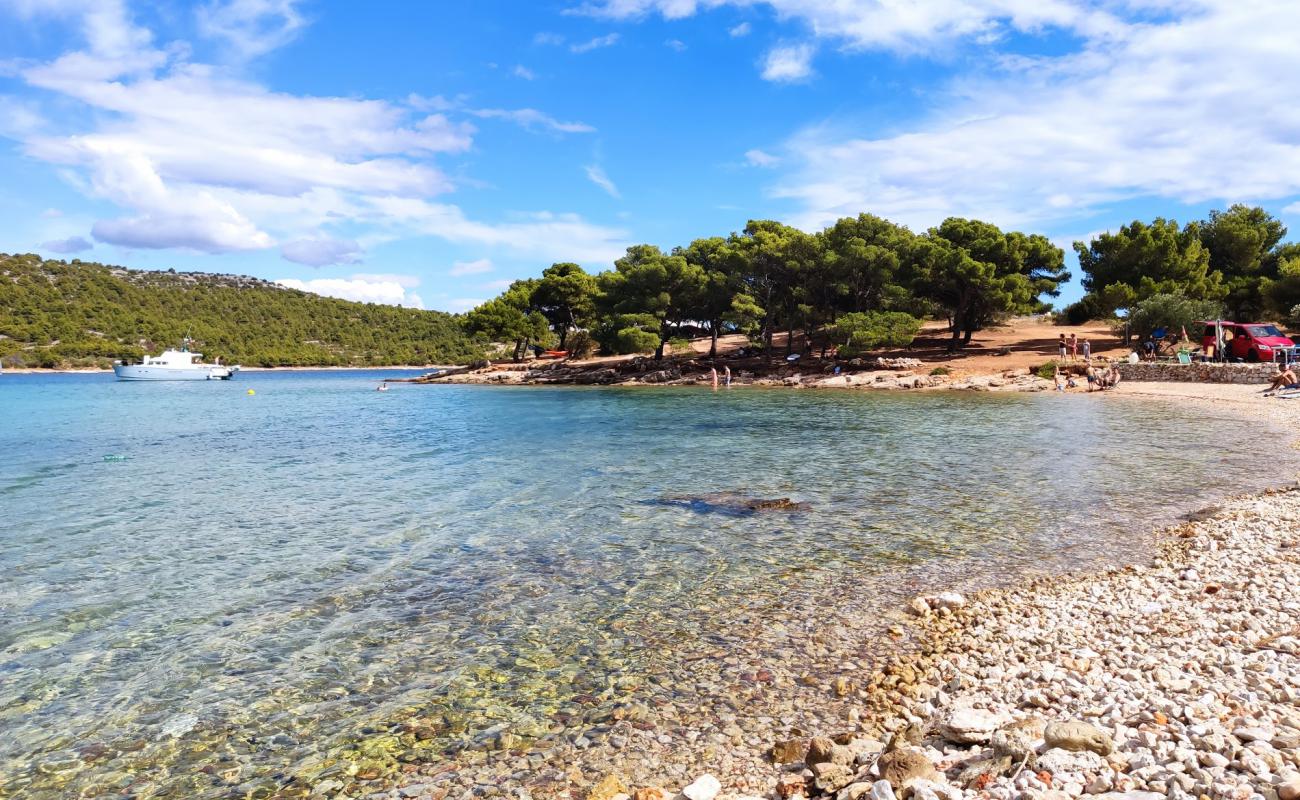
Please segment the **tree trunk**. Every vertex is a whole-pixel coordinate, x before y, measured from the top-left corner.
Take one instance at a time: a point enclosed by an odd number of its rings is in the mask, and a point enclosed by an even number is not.
[[[655,352],[654,359],[658,361],[662,360],[664,353],[666,341],[662,336],[660,342]]]
[[[710,323],[711,333],[711,344],[709,354],[709,358],[716,358],[717,352],[717,347],[720,330],[720,325],[714,323]]]
[[[563,351],[567,340],[567,336],[569,329],[567,325],[561,327],[558,349]]]

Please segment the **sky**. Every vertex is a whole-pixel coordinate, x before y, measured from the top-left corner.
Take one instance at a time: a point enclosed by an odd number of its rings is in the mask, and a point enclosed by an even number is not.
[[[1300,7],[1292,0],[505,0],[446,1],[211,0],[203,3],[113,0],[0,0],[0,250],[145,268],[249,274],[332,296],[461,312],[558,260],[604,270],[632,243],[672,246],[741,230],[749,219],[777,219],[810,231],[867,211],[923,231],[950,216],[978,217],[1009,229],[1046,234],[1069,252],[1070,243],[1140,218],[1192,220],[1237,201],[1262,206],[1300,232]],[[1079,297],[1077,271],[1061,302]]]

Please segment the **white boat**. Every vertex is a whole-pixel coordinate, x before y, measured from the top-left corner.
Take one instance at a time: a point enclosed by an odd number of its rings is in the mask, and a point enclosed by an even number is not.
[[[159,356],[145,356],[142,363],[134,365],[122,364],[114,364],[114,372],[119,380],[150,381],[185,380],[229,380],[241,368],[237,365],[229,366],[219,364],[219,359],[213,364],[206,364],[201,362],[202,353],[189,351],[189,340],[185,339],[180,350],[168,349]]]

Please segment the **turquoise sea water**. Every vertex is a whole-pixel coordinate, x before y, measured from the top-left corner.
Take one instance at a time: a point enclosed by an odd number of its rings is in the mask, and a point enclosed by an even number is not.
[[[649,661],[723,639],[729,612],[763,605],[790,588],[854,576],[931,576],[934,583],[994,581],[1025,572],[1141,555],[1152,523],[1210,502],[1214,496],[1277,482],[1256,468],[1258,429],[1202,409],[1144,404],[1107,396],[1011,395],[407,386],[379,394],[374,372],[245,373],[232,382],[130,384],[100,375],[0,375],[0,796],[253,797],[290,784],[303,789],[323,775],[392,770],[397,745],[384,737],[398,719],[432,720],[403,760],[450,758],[461,748],[491,747],[505,729],[524,742],[565,735],[555,711],[577,695],[615,702]],[[753,513],[683,499],[718,492],[803,501],[805,511]],[[881,605],[902,599],[882,590]]]

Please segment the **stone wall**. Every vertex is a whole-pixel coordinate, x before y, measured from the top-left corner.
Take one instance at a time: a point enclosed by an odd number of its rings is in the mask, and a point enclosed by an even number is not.
[[[1118,365],[1123,379],[1129,381],[1172,382],[1194,382],[1248,384],[1266,383],[1275,372],[1274,364],[1220,364],[1195,362],[1191,364],[1140,362],[1135,364],[1123,363]]]

